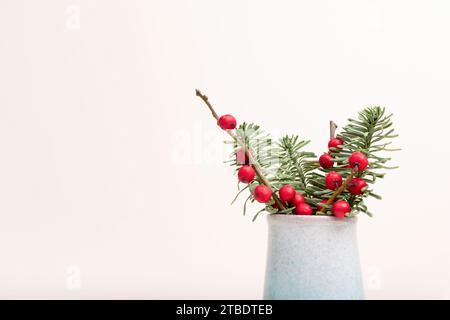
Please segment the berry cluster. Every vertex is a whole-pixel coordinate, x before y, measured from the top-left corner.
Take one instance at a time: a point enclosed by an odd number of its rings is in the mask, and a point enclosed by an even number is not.
[[[236,153],[236,162],[240,165],[242,165],[238,171],[238,178],[241,183],[248,184],[254,181],[256,173],[250,161],[250,156],[251,154],[249,150],[239,149]],[[268,203],[272,197],[272,191],[270,187],[260,184],[254,189],[253,193],[255,200],[261,203]],[[235,118],[231,115],[225,115],[220,117],[218,121],[218,125],[224,130],[232,130],[236,128],[237,122]]]
[[[320,166],[324,169],[331,169],[334,165],[335,162],[331,153],[332,152],[338,152],[340,148],[344,145],[344,140],[337,138],[331,138],[328,144],[329,150],[330,152],[323,154],[319,159]],[[353,152],[348,159],[348,163],[347,168],[352,169],[354,173],[359,173],[365,170],[368,165],[368,158],[363,152]],[[353,177],[353,173],[351,178],[345,186],[352,195],[361,195],[368,184],[360,177]],[[328,190],[336,190],[341,187],[343,183],[343,179],[341,174],[335,171],[330,171],[325,177],[325,185]],[[332,205],[332,212],[336,217],[341,218],[345,217],[346,214],[351,211],[351,205],[345,200],[337,200]],[[329,201],[325,199],[321,202],[325,204]],[[322,206],[318,205],[318,210],[322,210]]]
[[[294,213],[297,215],[312,215],[313,213],[312,207],[306,203],[305,199],[301,193],[297,191],[290,185],[286,184],[279,189],[279,196],[281,201],[288,203],[295,208]]]

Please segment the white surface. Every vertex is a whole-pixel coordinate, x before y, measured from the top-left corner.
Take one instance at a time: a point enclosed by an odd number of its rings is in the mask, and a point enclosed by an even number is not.
[[[360,217],[360,246],[368,298],[450,298],[449,210],[445,204],[449,192],[447,163],[449,156],[448,138],[450,57],[450,2],[444,1],[94,1],[5,1],[0,4],[0,298],[261,298],[265,259],[266,226],[264,218],[252,225],[250,217],[241,217],[241,202],[230,208],[236,184],[232,169],[222,164],[222,135],[193,91],[197,87],[207,93],[220,113],[232,113],[240,120],[255,121],[272,133],[298,133],[313,140],[310,148],[319,154],[326,147],[329,119],[341,124],[365,105],[383,104],[395,113],[395,125],[401,136],[396,143],[404,149],[393,156],[402,169],[392,172],[376,187],[385,200],[370,202],[375,218]]]

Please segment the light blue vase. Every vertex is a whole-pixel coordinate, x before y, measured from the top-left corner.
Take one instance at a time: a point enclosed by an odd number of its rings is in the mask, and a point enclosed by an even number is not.
[[[364,299],[364,294],[356,233],[357,218],[351,218],[339,219],[327,216],[308,216],[269,214],[267,219],[269,232],[268,237],[268,250],[264,294],[264,299]]]

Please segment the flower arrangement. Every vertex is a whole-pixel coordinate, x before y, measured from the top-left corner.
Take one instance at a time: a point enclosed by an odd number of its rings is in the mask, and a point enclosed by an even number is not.
[[[231,139],[228,143],[232,145],[233,149],[229,163],[236,168],[238,179],[238,193],[233,202],[245,191],[250,191],[244,203],[244,216],[248,201],[261,203],[265,206],[254,215],[253,222],[260,213],[265,211],[271,214],[322,215],[333,215],[337,218],[353,217],[361,212],[372,216],[364,201],[366,197],[382,198],[374,192],[372,187],[377,180],[386,176],[382,169],[395,169],[386,164],[392,159],[385,156],[385,152],[401,150],[390,147],[393,138],[397,137],[392,126],[392,114],[387,115],[384,107],[368,107],[361,111],[356,119],[350,119],[340,132],[336,134],[337,125],[331,120],[330,125],[330,139],[328,143],[328,151],[318,157],[312,152],[303,150],[310,141],[300,139],[298,135],[285,136],[275,142],[258,125],[244,122],[238,126],[236,119],[231,115],[218,116],[207,96],[196,90],[196,94],[208,107],[221,129],[228,133]]]

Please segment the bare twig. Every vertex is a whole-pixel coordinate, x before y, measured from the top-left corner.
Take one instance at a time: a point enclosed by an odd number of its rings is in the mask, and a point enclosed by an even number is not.
[[[254,158],[251,151],[241,139],[236,135],[234,131],[230,130],[225,130],[240,146],[244,150],[245,154],[248,158],[254,169],[257,176],[262,182],[265,185],[272,191],[272,197],[275,202],[281,210],[287,209],[275,193],[270,183],[265,176],[264,176],[260,167],[256,160]],[[207,95],[202,94],[200,90],[196,89],[196,96],[200,97],[208,107],[212,114],[214,118],[218,121],[219,119],[218,115],[214,109],[209,101]]]
[[[335,133],[338,126],[337,125],[337,124],[332,121],[330,121],[330,139],[333,139],[335,137]]]
[[[214,118],[218,121],[219,119],[219,117],[210,103],[207,96],[202,94],[200,91],[201,90],[196,89],[196,96],[200,97],[203,100],[210,110]]]

